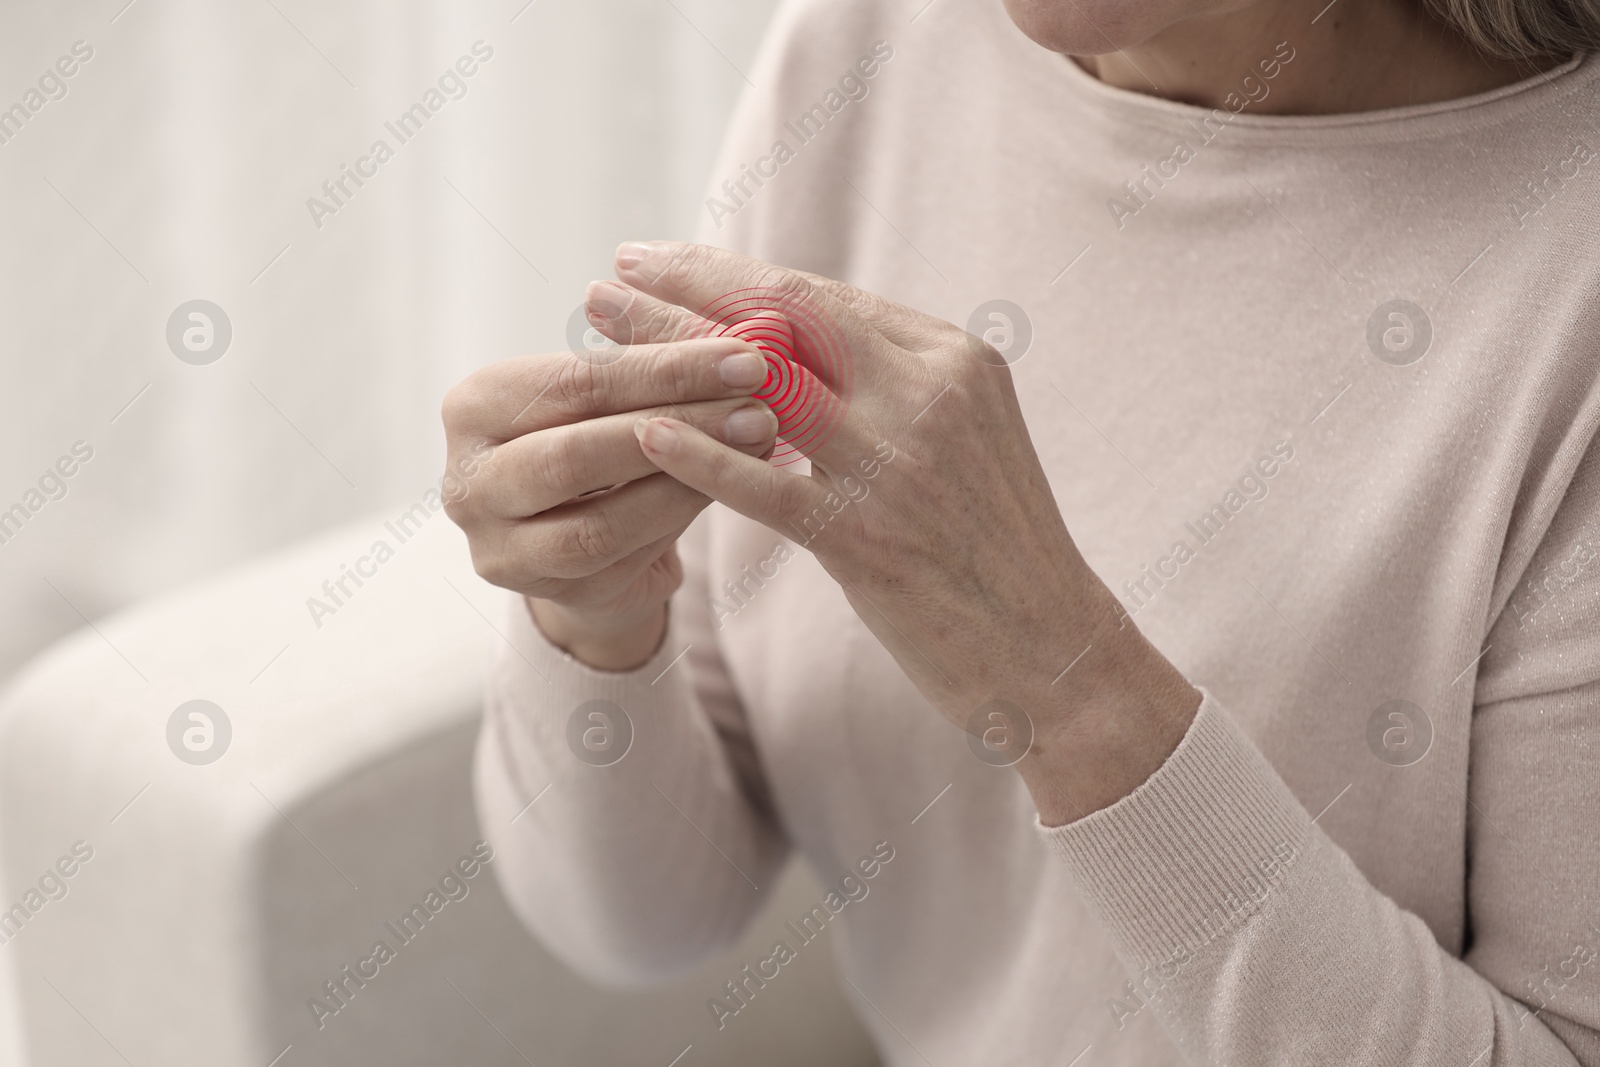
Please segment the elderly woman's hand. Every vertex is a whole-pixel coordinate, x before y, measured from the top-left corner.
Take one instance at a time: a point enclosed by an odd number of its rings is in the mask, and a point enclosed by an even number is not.
[[[706,246],[653,242],[619,248],[617,275],[632,288],[591,286],[592,302],[627,307],[613,331],[636,342],[656,342],[717,332],[760,334],[737,324],[713,324],[691,311],[726,304],[728,295],[752,293],[782,314],[776,349],[793,337],[798,360],[828,388],[807,426],[785,429],[812,461],[809,477],[730,448],[678,418],[655,416],[634,424],[644,455],[664,473],[812,550],[866,624],[935,707],[1022,772],[1047,823],[1061,823],[1114,802],[1149,776],[1178,744],[1198,704],[1198,694],[1140,634],[1072,542],[1031,442],[1005,363],[994,350],[955,326],[842,283],[765,264]]]
[[[466,492],[448,497],[447,513],[467,534],[475,567],[485,579],[528,596],[535,618],[548,637],[581,659],[603,669],[628,669],[646,661],[664,633],[666,600],[683,580],[674,541],[709,501],[704,495],[661,473],[640,452],[631,428],[642,417],[672,412],[749,458],[770,453],[778,426],[769,409],[749,396],[761,383],[765,367],[757,350],[733,337],[709,337],[629,348],[627,361],[600,361],[570,352],[517,357],[481,368],[450,391],[442,408],[452,471],[474,471]]]

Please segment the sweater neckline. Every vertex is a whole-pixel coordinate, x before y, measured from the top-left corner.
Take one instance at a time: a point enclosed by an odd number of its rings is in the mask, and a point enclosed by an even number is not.
[[[1058,82],[1067,94],[1117,117],[1157,129],[1186,130],[1206,117],[1221,117],[1242,140],[1288,143],[1327,142],[1383,142],[1437,135],[1501,122],[1564,97],[1592,82],[1599,67],[1594,53],[1579,52],[1554,68],[1489,91],[1437,102],[1366,111],[1311,115],[1252,114],[1248,104],[1240,112],[1188,104],[1109,85],[1078,65],[1071,57],[1057,53],[1046,54],[1067,69]]]

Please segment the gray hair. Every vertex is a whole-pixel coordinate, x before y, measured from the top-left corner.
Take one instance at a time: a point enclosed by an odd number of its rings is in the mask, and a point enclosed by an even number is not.
[[[1525,60],[1553,56],[1567,57],[1576,52],[1600,50],[1600,0],[1423,0],[1425,6],[1483,51],[1500,58]]]

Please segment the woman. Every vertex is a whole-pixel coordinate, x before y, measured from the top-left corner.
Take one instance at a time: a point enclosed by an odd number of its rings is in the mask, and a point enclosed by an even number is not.
[[[456,509],[481,574],[518,594],[490,692],[476,775],[480,811],[510,900],[552,949],[597,981],[641,982],[691,966],[737,937],[792,845],[833,889],[813,920],[845,928],[834,943],[862,1018],[891,1064],[1039,1064],[1600,1063],[1600,605],[1595,589],[1600,487],[1595,159],[1600,11],[1584,0],[1451,0],[1438,19],[1407,1],[1013,0],[1010,4],[805,0],[782,10],[718,171],[706,238],[726,247],[624,244],[613,283],[590,286],[590,322],[628,347],[623,358],[559,355],[515,359],[478,372],[446,401],[453,455],[495,446]],[[804,467],[765,463],[777,427],[761,403],[762,353],[693,314],[749,289],[776,293],[802,359],[840,396]],[[707,1007],[724,1027],[815,933],[804,921]]]

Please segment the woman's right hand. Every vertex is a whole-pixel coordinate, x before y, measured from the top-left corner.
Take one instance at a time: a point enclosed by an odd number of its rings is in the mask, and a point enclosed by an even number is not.
[[[486,580],[524,595],[547,638],[593,667],[630,670],[648,660],[664,636],[667,600],[683,579],[674,543],[710,499],[659,471],[642,453],[634,429],[637,420],[660,416],[678,418],[750,455],[766,455],[774,446],[778,421],[766,405],[749,397],[766,380],[767,364],[757,347],[730,337],[704,337],[624,348],[600,358],[568,352],[513,358],[481,368],[451,389],[443,403],[450,476],[459,488],[446,494],[446,512],[467,534],[475,568]],[[591,286],[589,307],[605,309],[620,286]]]

